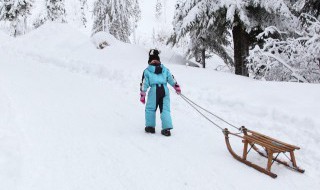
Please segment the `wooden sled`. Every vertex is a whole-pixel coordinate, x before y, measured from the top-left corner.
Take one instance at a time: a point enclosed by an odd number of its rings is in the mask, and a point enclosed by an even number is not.
[[[271,172],[271,167],[274,162],[277,162],[291,169],[299,172],[303,174],[305,170],[299,168],[296,163],[294,152],[294,150],[299,150],[300,148],[296,146],[285,143],[275,139],[245,128],[246,127],[241,127],[241,130],[244,136],[229,132],[227,128],[223,132],[225,136],[225,139],[227,147],[232,156],[237,160],[249,166],[254,168],[259,171],[272,177],[272,178],[276,178],[277,176],[276,174]],[[259,166],[254,164],[247,160],[247,156],[251,149],[255,150],[260,155],[268,159],[267,167],[265,168]],[[243,139],[242,141],[244,144],[243,154],[244,155],[240,156],[235,153],[231,147],[229,140],[229,134]],[[279,153],[290,153],[290,163],[278,159]],[[265,152],[263,152],[255,145],[259,145],[265,149]],[[274,153],[276,155],[274,158]],[[248,150],[249,145],[250,149]]]

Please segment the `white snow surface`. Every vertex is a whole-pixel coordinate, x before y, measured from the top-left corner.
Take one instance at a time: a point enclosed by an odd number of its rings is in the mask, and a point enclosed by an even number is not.
[[[99,32],[95,34],[91,37],[91,39],[93,44],[97,47],[98,47],[103,43],[107,43],[108,46],[113,45],[119,42],[118,41],[113,35],[112,35],[106,32]],[[101,49],[100,47],[99,49]]]
[[[50,190],[153,189],[280,189],[318,189],[320,182],[320,117],[320,86],[316,84],[286,83],[257,81],[232,74],[174,64],[169,52],[162,52],[161,60],[175,76],[182,88],[182,92],[188,97],[237,126],[245,125],[249,129],[255,130],[302,147],[296,153],[298,165],[307,171],[303,174],[297,173],[277,164],[273,164],[272,171],[278,175],[278,179],[273,179],[235,160],[227,151],[222,132],[204,119],[171,90],[171,104],[174,129],[170,138],[160,135],[160,122],[158,117],[157,133],[153,135],[144,133],[144,106],[139,101],[139,85],[142,73],[147,65],[147,50],[137,46],[119,42],[100,50],[96,49],[90,38],[67,24],[46,24],[35,31],[15,39],[0,39],[0,179],[1,189],[10,190]],[[264,166],[267,160],[250,151],[249,160]],[[241,155],[242,144],[240,139],[230,138],[235,150]],[[215,120],[223,127],[227,126]]]
[[[10,37],[2,31],[0,29],[0,43],[3,43],[5,41]],[[0,45],[1,45],[2,44],[0,44]]]

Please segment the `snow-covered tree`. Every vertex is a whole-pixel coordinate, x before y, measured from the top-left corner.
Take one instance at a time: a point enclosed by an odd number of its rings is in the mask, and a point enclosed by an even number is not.
[[[156,5],[156,10],[155,15],[158,20],[159,20],[162,14],[163,9],[163,5],[162,0],[157,0]]]
[[[48,19],[47,12],[46,10],[42,10],[38,15],[36,19],[34,20],[33,25],[34,28],[37,28],[44,24]]]
[[[295,14],[298,18],[302,13],[306,13],[315,17],[318,19],[320,19],[320,1],[318,0],[284,0],[287,2],[288,6],[293,14]]]
[[[290,25],[294,25],[295,18],[291,13],[286,3],[286,0],[227,0],[223,1],[217,0],[188,0],[186,1],[178,1],[174,23],[174,29],[175,33],[170,41],[172,42],[176,42],[184,36],[191,35],[191,39],[197,47],[203,42],[209,42],[208,45],[202,43],[202,52],[208,47],[215,49],[215,48],[209,44],[217,44],[218,48],[224,50],[223,46],[227,40],[228,32],[230,29],[232,32],[234,53],[235,73],[241,75],[248,76],[248,71],[246,65],[246,58],[249,53],[249,47],[251,43],[252,36],[255,30],[262,30],[270,25],[274,25],[283,28],[290,28]]]
[[[311,15],[317,18],[318,19],[320,19],[320,1],[318,0],[304,0],[305,2],[303,8],[302,7],[301,12],[310,14]]]
[[[97,0],[94,4],[93,17],[94,15],[93,33],[94,34],[98,32],[103,31],[109,32],[109,17],[107,11],[108,11],[107,6],[108,6],[106,1],[104,0]]]
[[[118,39],[125,42],[130,42],[129,37],[134,31],[137,26],[136,24],[140,18],[140,10],[138,0],[97,0],[94,4],[94,9],[93,13],[94,19],[93,34],[102,31],[106,31],[108,32]]]
[[[11,30],[11,35],[15,37],[18,35],[24,34],[26,30],[27,26],[27,19],[28,15],[30,15],[31,8],[33,7],[33,0],[4,0],[0,1],[0,21],[8,21],[10,22]]]
[[[47,1],[43,2],[43,9],[38,15],[33,23],[34,28],[37,28],[44,24],[44,23],[48,21],[52,21],[64,23],[66,22],[66,15],[65,4],[64,0],[45,0]]]
[[[47,19],[51,21],[55,21],[63,23],[67,22],[66,21],[66,15],[65,4],[65,0],[47,0],[46,5],[47,15]]]
[[[131,19],[132,27],[131,25],[133,37],[134,42],[136,42],[136,29],[138,25],[137,24],[138,22],[141,18],[141,11],[138,0],[132,0],[132,7],[131,11],[130,11],[132,15]]]
[[[227,29],[227,23],[225,18],[226,10],[223,6],[216,6],[219,1],[215,0],[211,1],[193,0],[188,1],[178,1],[176,5],[176,10],[174,18],[174,33],[168,41],[174,45],[175,45],[185,37],[187,36],[190,38],[189,45],[187,52],[188,58],[194,57],[198,61],[202,63],[203,67],[205,67],[205,58],[208,57],[209,53],[213,52],[219,55],[224,59],[227,64],[233,64],[231,59],[226,52],[223,46],[228,45],[227,36],[229,32]]]
[[[86,11],[88,8],[87,0],[80,0],[81,17],[80,20],[81,18],[81,22],[85,28],[86,26],[87,28],[87,21],[88,23],[86,16]]]
[[[282,32],[273,26],[266,29],[263,33],[259,34],[258,38],[262,39],[266,42],[261,47],[257,46],[252,50],[250,51],[249,62],[249,68],[255,78],[260,79],[280,81],[292,81],[303,82],[320,83],[320,22],[316,18],[306,14],[302,14],[300,17],[300,24],[294,36],[290,35],[286,32]]]

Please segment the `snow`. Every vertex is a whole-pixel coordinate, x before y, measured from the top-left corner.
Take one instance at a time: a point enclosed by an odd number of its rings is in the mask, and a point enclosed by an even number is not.
[[[110,34],[106,32],[99,32],[95,34],[94,35],[92,38],[92,43],[95,44],[96,47],[98,47],[103,43],[107,43],[108,46],[115,44],[118,42],[119,43],[116,39],[115,37]]]
[[[168,138],[161,135],[158,121],[157,134],[149,135],[144,133],[144,107],[139,101],[139,84],[143,70],[147,65],[147,50],[139,46],[118,42],[101,50],[97,49],[88,36],[69,25],[51,23],[16,39],[7,38],[9,43],[0,44],[0,177],[1,189],[45,190],[84,189],[218,189],[257,189],[262,187],[266,189],[317,189],[320,184],[320,153],[319,104],[320,86],[315,84],[269,82],[258,81],[226,73],[174,64],[171,51],[162,51],[161,60],[175,76],[186,96],[232,123],[238,126],[244,125],[250,129],[258,131],[301,147],[296,153],[298,165],[306,170],[306,174],[299,174],[277,164],[272,167],[273,172],[278,174],[278,179],[273,179],[235,160],[227,151],[222,133],[193,110],[171,89],[171,104],[174,126],[173,135]],[[248,159],[261,165],[266,165],[266,160],[252,153]],[[232,138],[232,142],[237,152],[241,154],[241,140]]]
[[[0,45],[6,41],[9,37],[9,36],[0,30]]]

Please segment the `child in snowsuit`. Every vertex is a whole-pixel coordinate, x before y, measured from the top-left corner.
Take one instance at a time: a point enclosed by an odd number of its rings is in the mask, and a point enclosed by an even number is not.
[[[149,58],[148,62],[149,66],[144,70],[142,78],[142,82],[140,84],[140,101],[145,104],[146,93],[149,87],[148,96],[147,102],[145,110],[145,131],[148,133],[155,133],[156,119],[156,111],[158,106],[161,114],[162,128],[161,134],[165,136],[169,136],[171,135],[170,131],[173,127],[172,122],[170,111],[170,99],[169,90],[166,83],[168,83],[175,89],[177,94],[181,93],[180,87],[175,80],[173,76],[170,72],[165,66],[161,64],[159,56],[159,51],[155,49],[149,50]]]

